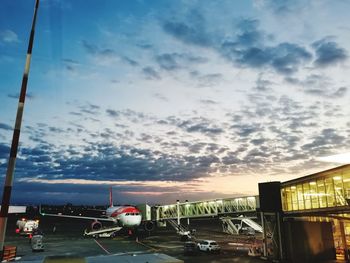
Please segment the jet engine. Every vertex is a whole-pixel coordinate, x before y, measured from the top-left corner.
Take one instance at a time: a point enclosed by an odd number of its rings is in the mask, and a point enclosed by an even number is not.
[[[102,227],[102,223],[100,221],[96,220],[92,222],[91,225],[91,230],[96,230],[94,231],[101,229]]]
[[[152,231],[154,228],[154,222],[152,221],[145,221],[143,225],[144,225],[144,229],[147,231]]]

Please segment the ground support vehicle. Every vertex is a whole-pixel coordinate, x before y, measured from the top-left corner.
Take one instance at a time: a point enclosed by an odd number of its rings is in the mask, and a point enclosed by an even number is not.
[[[40,251],[44,251],[43,236],[43,234],[41,230],[37,228],[36,229],[32,231],[34,232],[28,237],[30,237],[30,241],[31,247],[33,252]]]
[[[33,233],[33,231],[39,227],[39,220],[29,220],[25,218],[20,219],[22,220],[17,220],[16,227],[17,225],[16,232],[17,233],[18,233],[21,235],[29,235]]]
[[[198,250],[197,245],[195,242],[192,241],[188,241],[184,243],[184,255],[193,255],[197,254]]]
[[[201,240],[197,245],[197,246],[200,251],[211,252],[220,253],[221,248],[220,247],[217,243],[216,241],[212,240]]]

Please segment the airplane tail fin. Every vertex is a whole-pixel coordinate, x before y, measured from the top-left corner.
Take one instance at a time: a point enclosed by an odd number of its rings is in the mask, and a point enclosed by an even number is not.
[[[110,187],[110,192],[109,197],[110,207],[113,207],[113,200],[112,191],[112,187]]]

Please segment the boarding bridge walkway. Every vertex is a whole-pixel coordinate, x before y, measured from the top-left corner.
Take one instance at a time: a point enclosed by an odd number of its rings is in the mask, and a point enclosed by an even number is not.
[[[217,217],[231,215],[239,215],[251,213],[254,213],[259,206],[259,196],[247,196],[245,197],[238,197],[222,199],[215,199],[203,201],[185,202],[182,203],[178,202],[174,204],[158,206],[156,208],[156,221],[162,221],[171,219],[192,218]]]

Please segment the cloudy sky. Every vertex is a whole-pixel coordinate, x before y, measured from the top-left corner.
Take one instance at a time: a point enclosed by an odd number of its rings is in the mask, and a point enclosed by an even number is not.
[[[247,0],[242,1],[186,0],[128,1],[42,0],[39,11],[23,122],[12,197],[12,203],[44,203],[106,204],[108,199],[107,189],[112,184],[117,203],[168,203],[177,200],[193,200],[257,194],[257,183],[276,180],[284,181],[340,165],[334,162],[322,162],[320,158],[349,152],[350,144],[349,64],[350,34],[349,1],[321,0],[317,1]],[[34,0],[4,0],[0,10],[0,177],[4,177],[6,170],[34,4]]]

